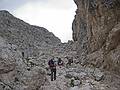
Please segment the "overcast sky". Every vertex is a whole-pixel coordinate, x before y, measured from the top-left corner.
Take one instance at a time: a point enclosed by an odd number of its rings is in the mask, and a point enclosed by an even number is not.
[[[62,42],[67,42],[68,40],[72,40],[72,22],[74,18],[76,7],[76,6],[73,1],[74,0],[0,0],[0,7],[1,11],[3,9],[7,10],[15,16],[25,21],[30,24],[39,26],[44,27],[47,29],[51,32],[53,32],[56,36],[60,38]]]

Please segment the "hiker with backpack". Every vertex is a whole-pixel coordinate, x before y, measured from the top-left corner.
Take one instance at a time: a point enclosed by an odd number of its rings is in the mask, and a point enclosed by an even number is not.
[[[61,66],[59,67],[63,66],[64,63],[63,62],[61,58],[58,58],[58,66]]]
[[[50,68],[51,72],[51,81],[56,80],[56,65],[54,61],[54,58],[50,59],[52,60],[49,60],[48,64]]]

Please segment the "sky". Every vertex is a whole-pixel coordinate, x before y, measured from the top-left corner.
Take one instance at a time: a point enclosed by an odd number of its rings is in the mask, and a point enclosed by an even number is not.
[[[0,10],[7,10],[15,16],[21,19],[30,24],[35,25],[46,28],[49,31],[54,33],[55,35],[56,36],[60,38],[62,42],[67,42],[68,40],[72,40],[72,24],[75,14],[76,6],[73,0],[0,0]]]

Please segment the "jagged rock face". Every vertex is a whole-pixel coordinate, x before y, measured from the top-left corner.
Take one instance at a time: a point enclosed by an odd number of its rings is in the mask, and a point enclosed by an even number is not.
[[[17,45],[19,49],[20,49],[27,53],[27,52],[29,52],[28,54],[34,55],[35,54],[36,54],[38,48],[36,47],[43,47],[53,45],[57,45],[55,44],[61,43],[60,39],[56,37],[53,33],[50,32],[46,29],[45,28],[31,25],[17,18],[12,15],[7,11],[3,11],[5,10],[1,11],[0,12],[0,36],[4,38],[11,44]]]
[[[81,63],[86,64],[88,63],[96,67],[100,67],[107,70],[112,71],[120,75],[120,1],[118,0],[74,0],[77,6],[77,8],[75,18],[73,22],[73,38],[77,43],[77,52],[79,56]]]

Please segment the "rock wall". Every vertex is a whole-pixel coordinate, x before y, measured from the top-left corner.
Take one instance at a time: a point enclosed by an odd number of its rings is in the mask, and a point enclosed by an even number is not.
[[[120,75],[120,1],[118,0],[74,0],[77,6],[77,8],[75,18],[73,22],[73,40],[77,42],[77,53],[79,57],[80,63],[84,65],[87,64],[110,71]]]

